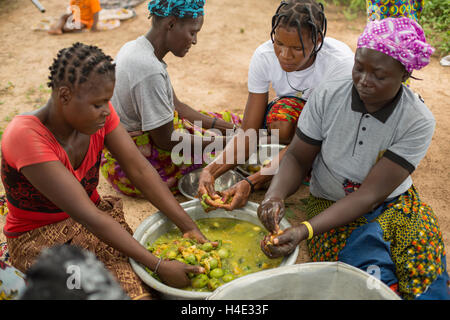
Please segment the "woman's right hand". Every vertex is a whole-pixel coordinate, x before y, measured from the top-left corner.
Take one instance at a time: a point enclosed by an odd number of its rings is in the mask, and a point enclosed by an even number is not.
[[[247,203],[251,192],[250,184],[247,181],[243,180],[234,185],[228,189],[221,192],[223,198],[224,204],[215,204],[215,207],[224,209],[230,211],[244,207]],[[231,203],[226,204],[231,197]]]
[[[188,273],[200,274],[205,272],[204,267],[189,265],[176,260],[162,260],[158,269],[157,273],[161,280],[167,285],[176,288],[183,288],[188,286],[191,284],[191,280],[188,277]]]
[[[285,208],[283,199],[279,198],[271,197],[273,198],[268,198],[263,200],[261,204],[257,210],[258,217],[261,222],[269,232],[273,233],[277,233],[279,230],[279,223],[284,216],[285,212]]]
[[[213,175],[211,174],[207,168],[204,168],[201,172],[199,179],[198,194],[199,199],[202,200],[203,195],[206,194],[210,196],[212,200],[216,199],[221,197],[216,193],[214,186],[215,186],[215,179]],[[206,197],[205,202],[209,205],[214,206],[214,202],[207,198]]]

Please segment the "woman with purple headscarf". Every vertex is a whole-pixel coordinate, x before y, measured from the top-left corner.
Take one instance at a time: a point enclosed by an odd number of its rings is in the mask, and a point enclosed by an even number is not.
[[[427,65],[434,50],[426,41],[423,31],[415,21],[407,18],[388,18],[369,23],[359,38],[352,75],[342,76],[324,83],[314,91],[300,117],[296,134],[258,210],[258,216],[267,229],[279,235],[274,240],[264,239],[261,244],[262,250],[270,257],[289,255],[301,241],[306,240],[312,261],[340,261],[359,268],[376,276],[404,299],[449,299],[448,278],[444,245],[437,219],[432,209],[420,198],[410,176],[424,157],[431,142],[435,126],[435,120],[430,110],[410,89],[402,84],[413,72]],[[311,168],[310,195],[306,210],[307,220],[298,226],[287,229],[280,233],[278,224],[284,214],[284,200],[296,191]]]

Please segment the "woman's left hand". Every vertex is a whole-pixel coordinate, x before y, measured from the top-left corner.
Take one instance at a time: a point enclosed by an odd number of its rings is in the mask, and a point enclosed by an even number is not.
[[[301,230],[295,227],[292,227],[285,230],[282,234],[277,236],[269,244],[270,235],[265,236],[261,242],[261,248],[264,253],[267,256],[272,259],[286,256],[292,253],[300,242],[303,240],[303,236]]]
[[[265,198],[260,205],[257,210],[257,214],[259,219],[265,227],[269,232],[275,233],[279,231],[279,224],[284,216],[285,212],[284,200],[280,198],[276,197],[269,198]]]
[[[197,241],[198,242],[202,244],[207,242],[211,242],[211,243],[214,247],[218,246],[218,242],[214,242],[210,241],[203,235],[199,229],[193,229],[183,233],[183,238],[189,238]]]
[[[214,206],[218,208],[222,208],[228,211],[232,211],[232,210],[244,207],[247,203],[251,192],[250,184],[246,181],[242,180],[226,190],[221,192],[224,204],[215,204]],[[228,205],[227,203],[230,198],[232,199]]]

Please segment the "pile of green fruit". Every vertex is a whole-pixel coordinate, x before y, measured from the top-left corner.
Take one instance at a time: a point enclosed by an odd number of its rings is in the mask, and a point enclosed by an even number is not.
[[[190,239],[181,238],[164,243],[151,245],[147,249],[155,255],[163,259],[173,260],[177,260],[184,263],[192,265],[198,265],[205,268],[205,273],[201,274],[188,274],[191,281],[191,287],[185,289],[199,291],[213,291],[223,284],[235,279],[235,274],[237,270],[233,264],[228,264],[226,260],[231,256],[230,250],[222,245],[221,240],[216,248],[209,242],[202,244]],[[147,270],[150,274],[159,280],[158,276],[148,269]]]

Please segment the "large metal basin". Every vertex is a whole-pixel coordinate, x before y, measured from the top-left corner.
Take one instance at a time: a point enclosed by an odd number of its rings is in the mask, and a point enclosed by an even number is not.
[[[312,262],[302,264],[288,265],[274,269],[266,270],[239,278],[216,289],[207,299],[212,300],[402,300],[387,285],[369,274],[357,268],[341,262]]]
[[[222,209],[215,210],[208,213],[204,212],[198,199],[196,199],[180,204],[192,219],[196,220],[209,217],[213,218],[220,217],[233,218],[250,222],[263,228],[257,216],[258,203],[250,202],[243,208],[229,212]],[[132,259],[129,259],[132,267],[139,277],[148,285],[161,293],[163,299],[196,299],[194,300],[205,299],[212,294],[209,292],[195,292],[178,289],[168,286],[154,279],[151,275],[147,273],[143,266]],[[157,212],[143,221],[136,230],[133,236],[138,242],[145,246],[149,243],[153,243],[157,238],[176,227],[162,212]],[[295,251],[283,260],[280,266],[294,265],[298,255],[299,248],[297,247]],[[287,220],[283,219],[280,224],[280,228],[284,229],[291,226]]]

